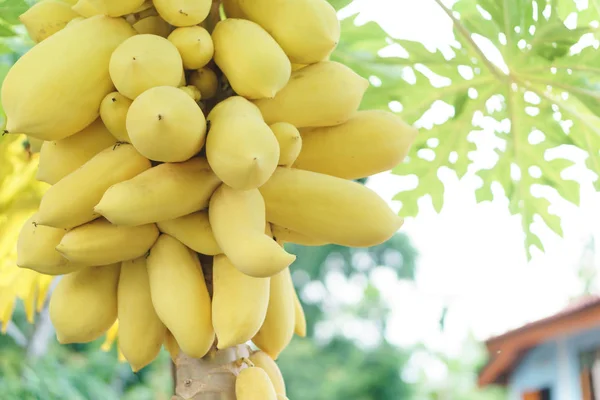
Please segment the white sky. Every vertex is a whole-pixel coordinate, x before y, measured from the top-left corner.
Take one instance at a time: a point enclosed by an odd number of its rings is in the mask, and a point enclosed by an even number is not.
[[[377,270],[372,276],[393,309],[387,338],[397,345],[410,345],[422,342],[433,348],[456,354],[461,341],[470,329],[480,340],[557,311],[567,303],[570,297],[581,292],[581,285],[577,277],[583,247],[592,234],[600,244],[600,195],[588,184],[582,188],[581,208],[577,208],[564,202],[556,202],[553,210],[563,217],[564,239],[549,232],[542,236],[547,250],[545,254],[536,252],[531,263],[527,263],[523,242],[524,238],[519,217],[510,217],[505,200],[476,205],[473,193],[478,181],[468,176],[460,182],[449,173],[445,178],[446,188],[445,206],[440,214],[435,213],[429,200],[421,200],[419,217],[407,220],[402,230],[409,235],[419,252],[418,276],[415,284],[398,282],[385,271]],[[393,37],[422,41],[429,47],[444,48],[452,38],[451,22],[432,0],[357,0],[347,11],[360,10],[359,21],[375,20]],[[401,205],[390,200],[407,182],[399,177],[385,173],[372,178],[368,184],[389,202],[396,211]],[[439,332],[438,321],[444,304],[450,306],[445,333]],[[570,174],[584,177],[583,170],[575,168]],[[595,263],[596,267],[600,266],[600,258],[597,253]]]

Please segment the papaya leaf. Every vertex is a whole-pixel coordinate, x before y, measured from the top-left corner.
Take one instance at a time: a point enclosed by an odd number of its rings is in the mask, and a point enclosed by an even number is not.
[[[531,229],[532,222],[539,221],[556,234],[562,235],[561,219],[549,211],[550,201],[538,194],[537,187],[548,187],[573,204],[579,204],[580,183],[565,178],[563,172],[574,164],[569,159],[556,156],[558,147],[565,145],[576,147],[587,153],[586,166],[596,174],[595,187],[600,190],[600,53],[592,46],[582,46],[578,43],[584,35],[599,32],[594,21],[600,22],[600,0],[590,0],[587,9],[578,9],[578,3],[572,0],[457,0],[450,10],[439,0],[434,0],[454,23],[454,41],[449,51],[431,50],[420,43],[392,38],[373,21],[358,27],[352,16],[342,21],[343,39],[332,58],[344,62],[364,77],[375,78],[363,101],[363,108],[395,109],[408,122],[420,128],[420,133],[405,161],[393,169],[393,173],[404,176],[416,175],[419,183],[415,188],[398,193],[395,199],[402,201],[401,216],[415,216],[419,211],[418,200],[424,196],[429,196],[438,213],[443,207],[444,186],[438,175],[440,168],[450,168],[461,178],[468,173],[476,173],[482,182],[475,194],[478,202],[493,200],[492,185],[499,184],[508,200],[510,213],[521,217],[528,257],[534,247],[543,251],[543,242]],[[496,137],[495,163],[487,169],[475,170],[472,154],[480,150],[472,137],[484,128],[493,130]],[[384,57],[376,49],[378,42],[380,50],[390,44],[402,49],[401,55]],[[430,115],[437,109],[449,109],[447,121],[432,123]],[[577,27],[563,21],[573,13],[577,18]],[[481,38],[487,39],[487,46],[482,47]]]

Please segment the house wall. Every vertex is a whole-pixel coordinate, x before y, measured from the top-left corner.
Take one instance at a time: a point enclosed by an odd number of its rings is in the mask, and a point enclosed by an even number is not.
[[[580,400],[582,395],[579,383],[579,367],[578,356],[581,351],[590,350],[600,346],[600,326],[573,335],[557,338],[540,345],[530,350],[522,359],[511,375],[508,386],[509,400],[522,400],[522,393],[530,390],[534,390],[549,386],[554,396],[553,400]]]

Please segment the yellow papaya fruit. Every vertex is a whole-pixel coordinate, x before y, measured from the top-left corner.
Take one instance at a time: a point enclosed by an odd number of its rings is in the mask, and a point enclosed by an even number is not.
[[[313,172],[291,168],[278,167],[269,181],[259,189],[265,201],[267,221],[289,229],[295,232],[331,243],[352,247],[368,247],[380,244],[389,239],[403,224],[403,220],[390,209],[386,202],[370,189],[356,182]]]
[[[272,234],[275,240],[281,243],[292,243],[301,245],[306,246],[322,246],[328,244],[327,242],[301,234],[284,227],[275,224],[271,224]]]
[[[100,116],[104,124],[108,130],[118,141],[122,142],[131,143],[126,127],[126,118],[128,110],[132,103],[132,100],[118,92],[110,92],[102,101],[100,107]]]
[[[297,168],[321,173],[347,179],[358,179],[392,169],[404,160],[418,131],[393,113],[379,110],[358,111],[345,123],[336,126],[316,128],[308,128],[301,131],[303,143],[302,149],[293,166]]]
[[[223,0],[222,2],[227,19],[228,18],[235,18],[246,19],[239,5],[239,0]]]
[[[270,125],[270,128],[273,132],[279,144],[280,150],[280,155],[278,165],[281,166],[291,166],[299,155],[302,147],[302,138],[297,128],[291,124],[284,122],[280,122]]]
[[[49,314],[59,342],[63,344],[76,343],[85,343],[93,341],[99,338],[115,323],[117,316],[117,288],[120,270],[120,263],[106,266],[87,267],[62,277],[51,296],[49,306]]]
[[[246,18],[259,24],[275,39],[294,63],[305,64],[311,64],[321,60],[333,51],[340,39],[340,26],[335,9],[325,0],[278,1],[266,0],[237,0],[240,8]]]
[[[215,192],[211,198],[208,211],[210,223],[216,240],[220,247],[235,267],[245,274],[254,277],[269,277],[288,267],[295,260],[295,256],[288,253],[269,236],[265,232],[265,205],[260,192],[256,189],[242,191],[230,188],[223,183]]]
[[[80,15],[73,11],[70,5],[64,2],[56,0],[45,0],[35,4],[22,14],[19,17],[20,22],[24,25],[31,39],[37,44],[57,32],[63,29],[70,21]]]
[[[106,265],[138,258],[146,254],[158,238],[159,232],[155,224],[149,224],[132,227],[114,225],[104,219],[100,218],[70,230],[65,234],[55,249],[72,262],[84,265]]]
[[[218,342],[216,347],[223,349],[245,343],[254,337],[262,325],[266,315],[269,298],[269,278],[257,278],[246,275],[238,270],[225,255],[216,255],[213,260],[213,279],[212,320]]]
[[[164,20],[159,16],[149,16],[139,20],[132,24],[132,27],[140,34],[151,34],[167,38],[172,30],[171,26]]]
[[[38,169],[36,179],[53,185],[66,176],[80,167],[101,151],[115,144],[116,140],[110,133],[99,118],[96,121],[81,131],[64,139],[56,141],[45,141],[40,152]]]
[[[188,160],[198,153],[204,144],[206,133],[206,120],[201,108],[187,93],[176,87],[166,86],[158,86],[147,90],[136,98],[131,105],[126,117],[126,128],[133,145],[141,154],[151,160],[163,162],[182,162]]]
[[[291,74],[291,64],[285,53],[273,38],[260,25],[247,20],[229,18],[218,22],[212,34],[214,45],[214,60],[227,78],[234,91],[239,95],[249,99],[273,98],[287,83]],[[256,54],[260,48],[260,55]]]
[[[144,0],[89,0],[93,5],[93,6],[105,15],[113,17],[117,17],[136,12],[144,3]]]
[[[202,99],[209,99],[213,98],[216,94],[218,89],[218,78],[216,74],[212,69],[206,67],[191,72],[189,82],[200,90]]]
[[[156,9],[162,18],[170,24],[177,27],[192,26],[197,25],[204,21],[210,12],[212,0],[154,0],[153,3]]]
[[[235,395],[237,400],[255,400],[259,399],[264,400],[277,400],[277,396],[274,388],[266,372],[258,367],[249,367],[242,370],[237,377],[235,383]]]
[[[194,158],[183,163],[164,163],[150,169],[127,181],[114,185],[107,190],[94,208],[96,212],[102,215],[114,224],[129,226],[134,226],[177,218],[203,209],[207,207],[211,196],[221,182],[210,169],[205,159],[201,158]]]
[[[171,236],[162,234],[156,242],[147,258],[147,263],[152,301],[157,314],[175,339],[182,351],[190,357],[201,358],[206,355],[214,342],[215,334],[212,325],[211,302],[200,263],[196,254]]]
[[[110,76],[115,86],[120,93],[133,100],[141,94],[149,89],[160,86],[178,86],[183,72],[183,66],[181,57],[176,47],[166,39],[157,35],[147,34],[139,34],[122,42],[115,50],[110,59],[109,68]]]
[[[290,342],[294,334],[295,322],[294,300],[293,296],[294,290],[289,268],[287,268],[270,278],[270,292],[269,303],[265,319],[259,331],[252,340],[255,345],[267,354],[275,361],[281,352],[285,349]]]
[[[37,217],[37,222],[42,225],[69,229],[93,220],[101,215],[93,210],[108,188],[115,184],[132,178],[151,167],[151,162],[139,154],[131,144],[119,144],[105,149],[97,154],[79,168],[63,178],[47,190],[41,200]]]
[[[221,254],[222,251],[216,241],[210,224],[207,210],[203,210],[170,220],[165,220],[157,222],[157,226],[161,232],[168,234],[180,241],[186,246],[199,253],[207,255],[214,255]]]
[[[184,86],[180,86],[179,89],[183,91],[185,93],[196,102],[200,101],[201,99],[201,94],[200,90],[196,87],[192,85],[188,85]]]
[[[99,15],[104,15],[103,11],[99,8],[97,3],[93,0],[78,0],[71,8],[84,18],[90,18]]]
[[[274,360],[266,353],[260,350],[254,352],[250,355],[249,359],[255,366],[263,369],[267,374],[275,390],[278,395],[286,395],[286,389],[284,380],[281,372],[278,366]]]
[[[29,151],[32,153],[38,153],[40,152],[42,147],[45,142],[44,140],[39,139],[32,137],[27,136],[27,140],[29,144]]]
[[[363,96],[369,84],[367,80],[361,77],[345,65],[330,61],[325,61],[310,65],[292,73],[289,83],[271,99],[259,99],[254,101],[260,110],[267,124],[272,124],[278,122],[288,122],[299,128],[329,126],[337,125],[346,121],[357,111]]]
[[[123,262],[121,266],[118,288],[118,318],[119,322],[118,335],[119,346],[125,357],[135,373],[152,362],[158,354],[165,339],[166,329],[156,312],[152,303],[148,273],[145,256],[136,259]]]
[[[10,133],[24,133],[43,140],[59,140],[81,131],[98,117],[100,104],[105,95],[112,91],[113,87],[108,68],[108,62],[113,51],[125,40],[136,33],[124,20],[100,16],[96,16],[80,22],[49,37],[24,54],[10,69],[3,83],[1,91],[1,100],[7,119],[6,131]]]
[[[267,124],[263,121],[257,108],[250,102],[239,96],[234,96],[220,103],[209,113],[210,131],[206,140],[206,156],[211,167],[217,176],[225,183],[233,188],[241,190],[247,190],[259,187],[267,181],[277,166],[279,159],[279,145],[275,136]]]
[[[198,26],[180,27],[175,29],[169,34],[168,39],[178,49],[183,61],[183,65],[185,69],[198,69],[203,67],[209,63],[213,57],[214,51],[214,45],[210,33],[202,27]]]

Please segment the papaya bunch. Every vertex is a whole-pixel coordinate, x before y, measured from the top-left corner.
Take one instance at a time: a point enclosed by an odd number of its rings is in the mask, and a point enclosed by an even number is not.
[[[341,37],[335,10],[324,0],[271,1],[267,0],[113,0],[43,0],[20,17],[36,45],[12,66],[1,89],[1,98],[7,117],[5,134],[24,134],[41,145],[36,178],[51,185],[42,198],[38,209],[23,225],[17,243],[17,266],[51,276],[64,275],[50,298],[50,315],[60,343],[89,342],[115,330],[119,349],[135,372],[152,362],[163,345],[175,359],[181,355],[198,358],[251,342],[259,349],[240,365],[235,390],[239,400],[285,398],[285,387],[274,362],[296,334],[304,337],[307,323],[289,271],[296,257],[284,249],[284,243],[370,247],[388,240],[404,223],[376,193],[353,180],[388,170],[403,160],[417,132],[392,112],[358,109],[369,82],[344,65],[329,59]]]

